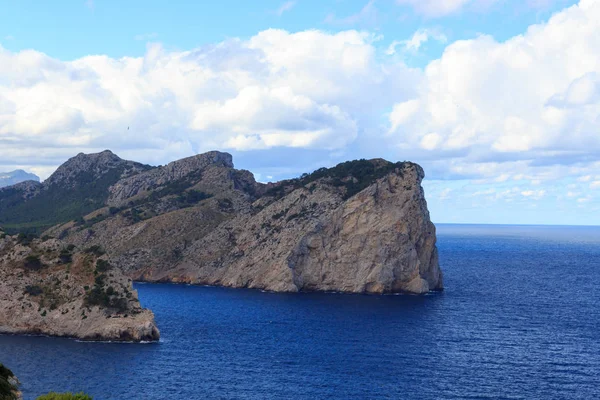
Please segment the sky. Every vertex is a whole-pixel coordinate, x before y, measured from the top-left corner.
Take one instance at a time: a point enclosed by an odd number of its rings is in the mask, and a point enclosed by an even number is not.
[[[21,168],[46,178],[62,163],[79,152],[90,153],[109,149],[123,158],[158,165],[209,150],[232,152],[236,167],[248,169],[262,182],[284,179],[350,159],[371,158],[418,162],[426,171],[424,186],[432,220],[439,223],[474,223],[600,225],[600,0],[344,0],[236,1],[68,0],[52,2],[0,0],[0,172]]]

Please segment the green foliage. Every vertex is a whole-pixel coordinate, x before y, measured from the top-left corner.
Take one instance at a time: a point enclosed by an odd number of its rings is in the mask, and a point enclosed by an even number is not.
[[[60,251],[59,258],[62,264],[67,264],[72,262],[72,253],[68,249],[64,249]]]
[[[105,308],[115,309],[119,312],[125,312],[127,309],[128,303],[126,298],[120,297],[118,295],[112,286],[105,288],[106,275],[102,274],[95,277],[95,285],[91,290],[87,292],[84,301],[87,306],[99,306]]]
[[[105,202],[108,197],[108,188],[119,180],[126,169],[123,165],[110,170],[106,173],[99,177],[90,172],[82,171],[75,177],[73,187],[66,188],[59,185],[53,185],[42,191],[34,197],[24,200],[22,192],[16,189],[10,188],[0,191],[0,225],[9,233],[25,232],[30,233],[39,233],[52,226],[74,220],[81,222],[80,217],[104,206]]]
[[[105,252],[100,245],[94,245],[84,250],[85,253],[92,254],[99,257],[105,254]]]
[[[52,392],[45,395],[40,396],[35,400],[94,400],[91,396],[84,394],[83,392],[74,394],[72,393],[58,393]]]
[[[277,198],[281,198],[292,190],[309,185],[311,183],[320,179],[327,179],[330,184],[336,187],[343,187],[345,190],[344,198],[345,200],[360,192],[380,178],[395,170],[401,172],[406,163],[404,162],[393,163],[387,162],[375,162],[362,159],[341,163],[332,168],[321,168],[309,174],[305,173],[299,178],[282,182],[266,191],[265,195]],[[314,185],[309,187],[311,193],[315,189]]]
[[[111,264],[107,261],[106,260],[98,259],[96,263],[96,270],[98,273],[102,273],[107,271],[112,268]]]
[[[212,195],[200,191],[194,190],[190,190],[184,192],[177,197],[177,201],[182,205],[191,205],[196,204],[203,200],[210,198]]]
[[[43,263],[41,261],[40,257],[37,255],[28,255],[24,261],[24,266],[26,269],[33,270],[38,270],[44,267]]]
[[[17,243],[26,246],[30,245],[33,240],[37,238],[38,237],[34,234],[30,233],[19,233],[17,236]]]
[[[28,294],[32,296],[38,296],[42,294],[43,293],[43,289],[38,285],[27,285],[25,289],[24,293]]]
[[[15,400],[18,398],[16,397],[17,387],[9,381],[14,377],[14,375],[11,370],[10,370],[0,363],[0,400]]]

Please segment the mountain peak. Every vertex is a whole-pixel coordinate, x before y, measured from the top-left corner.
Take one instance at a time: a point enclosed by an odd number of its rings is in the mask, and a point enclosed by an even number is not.
[[[14,185],[22,182],[29,181],[34,181],[39,182],[40,178],[36,175],[25,171],[21,169],[18,169],[13,171],[4,173],[0,171],[0,187],[5,187]]]
[[[69,159],[56,170],[43,184],[47,187],[59,184],[69,186],[77,185],[78,181],[84,179],[85,181],[96,180],[110,172],[118,170],[116,179],[120,177],[128,171],[135,172],[147,169],[148,167],[135,162],[124,160],[108,149],[102,152],[89,154],[81,153]]]

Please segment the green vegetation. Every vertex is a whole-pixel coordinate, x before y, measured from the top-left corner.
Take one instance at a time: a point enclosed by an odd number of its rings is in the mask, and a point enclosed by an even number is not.
[[[0,400],[17,400],[17,395],[18,391],[17,382],[13,372],[0,363]],[[53,392],[40,396],[35,400],[94,400],[91,396],[84,394],[83,392],[74,394],[72,393],[58,393]]]
[[[19,233],[17,236],[17,243],[26,246],[30,245],[33,240],[37,238],[38,237],[34,234],[30,233],[26,234],[24,233]]]
[[[71,393],[58,393],[52,392],[42,396],[38,396],[36,400],[94,400],[91,396],[84,394],[83,392],[75,394]]]
[[[119,180],[127,168],[124,166],[119,166],[98,177],[91,172],[83,171],[76,176],[73,187],[66,188],[54,184],[30,199],[24,200],[21,191],[11,188],[5,189],[0,192],[0,225],[9,233],[23,232],[28,233],[39,233],[52,226],[73,220],[77,220],[81,223],[82,216],[104,206],[108,196],[108,188]]]
[[[292,190],[309,185],[311,183],[320,179],[327,179],[332,186],[341,187],[345,189],[344,199],[348,199],[366,188],[378,179],[397,169],[401,172],[406,164],[405,162],[392,163],[383,161],[377,162],[362,159],[342,163],[332,168],[321,168],[309,174],[304,174],[299,178],[282,182],[278,185],[271,188],[264,195],[280,198],[289,192],[290,186]],[[308,189],[314,191],[314,185]]]
[[[25,258],[24,262],[24,266],[26,269],[33,270],[38,270],[44,267],[44,265],[38,255],[30,255]]]
[[[99,257],[105,254],[105,252],[100,245],[94,245],[84,250],[85,253],[92,254],[98,257]]]
[[[27,285],[25,289],[25,293],[30,295],[33,296],[38,296],[42,294],[43,293],[43,289],[38,285]]]
[[[102,273],[96,276],[94,287],[86,294],[84,302],[88,306],[97,306],[114,309],[120,312],[126,312],[128,303],[126,298],[120,297],[116,294],[114,288],[110,286],[106,289],[106,275]],[[98,270],[96,270],[97,274]]]
[[[17,393],[18,389],[15,383],[16,381],[14,375],[11,370],[10,370],[0,363],[0,400],[17,400]]]

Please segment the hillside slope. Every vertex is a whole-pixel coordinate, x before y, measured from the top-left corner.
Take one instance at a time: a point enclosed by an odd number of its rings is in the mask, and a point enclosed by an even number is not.
[[[0,224],[6,232],[12,233],[25,232],[40,233],[44,230],[54,225],[78,218],[103,206],[108,198],[108,188],[121,179],[152,168],[138,163],[123,160],[108,150],[100,153],[87,155],[82,153],[64,163],[43,183],[28,181],[16,185],[0,188]]]
[[[159,334],[152,312],[141,307],[131,281],[110,263],[97,247],[81,251],[56,239],[32,239],[25,235],[11,236],[0,232],[0,328],[0,333],[21,334],[38,334],[78,338],[84,340],[147,341],[158,340]]]
[[[132,278],[147,281],[180,282],[254,288],[277,291],[340,291],[360,293],[423,292],[442,289],[443,285],[437,257],[435,228],[431,222],[421,184],[424,174],[418,165],[411,163],[391,163],[384,160],[363,160],[344,163],[329,169],[323,168],[297,179],[266,185],[257,183],[249,172],[234,169],[230,154],[210,152],[136,174],[120,180],[109,188],[105,207],[87,215],[84,221],[67,223],[48,230],[45,234],[56,236],[81,247],[95,245],[104,247],[114,264]]]

